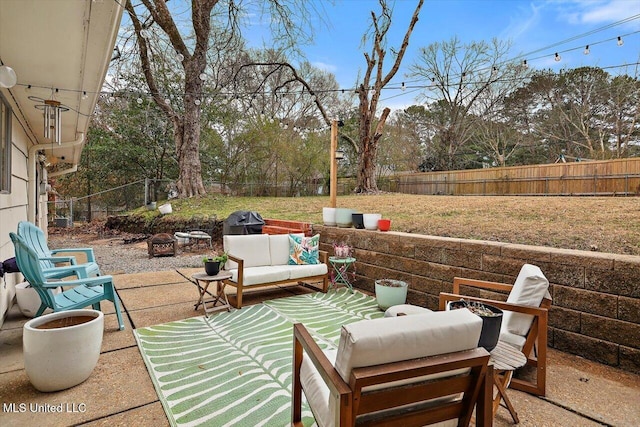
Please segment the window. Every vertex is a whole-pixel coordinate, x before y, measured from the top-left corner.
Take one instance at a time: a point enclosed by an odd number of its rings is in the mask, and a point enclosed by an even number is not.
[[[11,108],[5,98],[0,93],[0,194],[4,193],[5,194],[11,192],[11,167],[12,135],[11,130],[12,112]]]

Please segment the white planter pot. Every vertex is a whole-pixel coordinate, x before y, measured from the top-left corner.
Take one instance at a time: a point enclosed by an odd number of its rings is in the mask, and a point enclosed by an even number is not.
[[[407,295],[408,285],[406,282],[397,280],[387,279],[375,280],[375,290],[376,298],[379,308],[384,311],[393,306],[398,305],[405,304]],[[380,282],[391,282],[396,286],[388,286],[380,284]]]
[[[171,214],[172,212],[172,207],[170,203],[169,203],[158,206],[158,210],[159,210],[161,214],[165,215],[166,214]]]
[[[40,307],[41,303],[41,299],[36,290],[30,286],[29,282],[22,282],[15,285],[16,293],[16,297],[19,309],[24,316],[33,318]],[[61,293],[61,288],[56,288],[51,291],[55,294]]]
[[[378,220],[382,218],[382,214],[364,214],[363,217],[364,224],[364,228],[368,230],[377,230],[378,228]]]
[[[352,219],[353,209],[343,208],[336,208],[336,223],[338,227],[347,228],[352,227]]]
[[[83,309],[58,312],[35,318],[27,322],[23,328],[23,342],[24,368],[33,386],[38,390],[44,392],[58,391],[72,387],[85,381],[90,375],[98,361],[102,342],[104,325],[104,315],[101,311]],[[80,316],[92,317],[89,321],[80,324],[49,329],[38,329],[38,327],[56,320],[72,318]]]
[[[323,222],[325,226],[336,226],[336,208],[328,207],[323,207]]]

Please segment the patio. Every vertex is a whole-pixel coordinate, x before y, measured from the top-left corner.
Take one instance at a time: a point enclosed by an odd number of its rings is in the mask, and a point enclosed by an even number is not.
[[[133,329],[204,314],[202,310],[194,311],[194,305],[198,295],[196,287],[174,271],[159,272],[116,275],[114,279],[122,302],[126,327],[126,331],[118,331],[115,315],[110,304],[106,304],[105,331],[100,360],[91,377],[82,384],[64,391],[46,394],[38,392],[31,386],[23,369],[22,354],[22,326],[26,320],[14,305],[0,333],[0,343],[3,349],[0,355],[0,400],[3,404],[0,420],[1,425],[141,425],[169,425],[133,336]],[[549,353],[547,398],[542,399],[509,389],[509,395],[518,412],[522,426],[558,426],[637,425],[640,419],[640,377],[551,349]],[[255,294],[246,293],[245,305],[257,304],[265,300],[309,292],[308,288],[296,287],[275,287]],[[495,426],[507,426],[513,423],[507,410],[501,407],[495,419]],[[200,269],[185,270],[186,276]]]

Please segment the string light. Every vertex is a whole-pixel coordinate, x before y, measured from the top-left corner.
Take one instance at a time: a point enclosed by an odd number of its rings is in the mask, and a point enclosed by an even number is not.
[[[617,45],[619,46],[623,46],[624,42],[625,41],[623,41],[621,36],[618,36],[617,39]]]
[[[208,76],[204,73],[201,73],[199,76],[200,80],[205,81],[207,77]]]
[[[178,53],[176,57],[179,62],[183,62],[184,60],[184,55],[180,53]]]
[[[522,62],[522,66],[525,68],[528,68],[527,60],[525,58]]]
[[[555,61],[557,62],[561,61],[561,57],[556,51],[554,58]]]
[[[590,50],[589,45],[586,45],[585,49],[584,49],[583,53],[586,55],[590,54]]]

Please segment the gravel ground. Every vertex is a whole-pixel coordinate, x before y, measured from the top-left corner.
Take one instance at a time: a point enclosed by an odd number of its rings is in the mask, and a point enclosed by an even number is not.
[[[125,236],[102,238],[89,234],[61,233],[53,232],[49,234],[48,242],[51,249],[61,248],[88,247],[93,248],[96,259],[103,274],[117,274],[172,270],[178,268],[197,268],[202,266],[202,259],[204,255],[210,255],[213,251],[208,248],[190,248],[180,249],[178,256],[166,256],[149,258],[146,242],[142,242],[127,244],[123,243]]]

